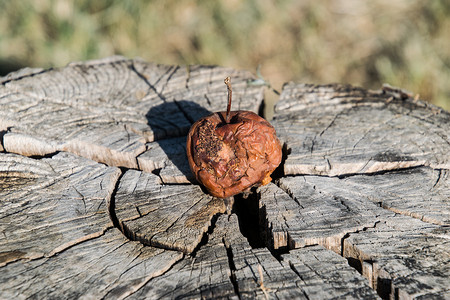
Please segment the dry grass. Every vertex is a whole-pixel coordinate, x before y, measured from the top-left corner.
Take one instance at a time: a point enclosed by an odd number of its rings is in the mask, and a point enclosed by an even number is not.
[[[40,67],[63,66],[69,62],[97,58],[117,54],[133,57],[138,56],[150,61],[171,64],[215,64],[256,71],[257,66],[261,64],[261,74],[277,89],[281,89],[283,82],[292,81],[314,83],[328,83],[332,82],[349,83],[369,88],[379,88],[385,82],[408,90],[450,111],[450,2],[446,0],[425,1],[415,0],[380,0],[312,1],[275,0],[177,1],[116,1],[22,0],[18,1],[0,1],[0,71],[3,75],[9,71],[24,66]]]

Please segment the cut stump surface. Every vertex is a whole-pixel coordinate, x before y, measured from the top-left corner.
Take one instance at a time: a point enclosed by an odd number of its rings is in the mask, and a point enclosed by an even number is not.
[[[231,76],[233,83],[233,110],[262,111],[264,88],[250,72],[210,66],[166,66],[118,57],[75,63],[59,69],[23,69],[0,79],[0,299],[50,298],[141,299],[165,298],[214,299],[220,298],[347,299],[450,299],[450,113],[394,90],[371,91],[344,85],[311,85],[292,83],[285,84],[271,122],[283,144],[284,158],[271,183],[230,199],[223,200],[208,195],[191,174],[186,156],[186,133],[196,120],[226,107],[225,77]]]

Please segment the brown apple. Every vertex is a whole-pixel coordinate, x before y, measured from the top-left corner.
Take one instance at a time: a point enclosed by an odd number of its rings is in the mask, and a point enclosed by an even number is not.
[[[208,191],[213,196],[224,198],[238,194],[249,189],[254,186],[265,185],[271,181],[271,174],[281,162],[282,156],[281,144],[277,138],[275,130],[268,121],[250,111],[230,111],[231,103],[231,86],[229,76],[225,79],[228,89],[228,104],[227,111],[214,113],[195,122],[190,129],[187,139],[187,154],[190,167],[196,178]]]

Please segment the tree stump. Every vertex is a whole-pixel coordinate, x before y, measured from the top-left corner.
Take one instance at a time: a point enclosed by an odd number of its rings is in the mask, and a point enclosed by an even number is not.
[[[262,111],[264,86],[249,72],[209,66],[166,66],[112,56],[103,60],[75,63],[59,69],[23,69],[0,79],[0,230],[0,299],[51,298],[135,299],[150,298],[221,298],[376,299],[449,299],[450,283],[450,114],[394,88],[371,91],[344,85],[312,85],[289,83],[284,86],[272,122],[283,145],[284,158],[271,183],[228,201],[209,196],[196,181],[189,170],[185,150],[186,134],[193,122],[211,112],[224,110],[226,106],[226,89],[222,79],[232,76],[234,96],[233,110]]]

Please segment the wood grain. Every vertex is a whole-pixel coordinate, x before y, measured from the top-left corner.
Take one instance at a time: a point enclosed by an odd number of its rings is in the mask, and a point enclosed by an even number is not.
[[[389,90],[371,91],[344,85],[311,85],[291,83],[285,85],[276,108],[273,123],[284,146],[284,158],[271,183],[230,199],[221,200],[208,195],[191,175],[186,158],[186,134],[193,121],[214,111],[223,111],[226,106],[226,88],[222,79],[231,75],[233,86],[233,109],[261,111],[264,87],[251,84],[255,78],[250,72],[212,66],[169,66],[120,57],[112,57],[100,60],[74,63],[58,69],[23,69],[0,79],[0,298],[83,298],[106,299],[178,298],[199,299],[337,299],[448,299],[450,196],[449,176],[450,114],[436,107]]]
[[[290,153],[284,164],[285,174],[309,174],[333,176],[374,173],[420,166],[429,166],[436,169],[450,169],[449,147],[450,133],[449,129],[450,114],[438,108],[429,106],[422,102],[411,99],[396,99],[391,95],[381,92],[373,92],[349,86],[335,85],[317,86],[291,83],[285,87],[275,108],[274,124],[281,139],[285,141]]]
[[[345,259],[319,246],[301,249],[283,257],[282,261],[277,260],[267,249],[252,249],[245,238],[240,234],[237,216],[233,214],[229,216],[224,215],[220,216],[215,224],[214,232],[210,236],[207,243],[193,257],[185,259],[163,275],[154,279],[133,296],[137,299],[148,298],[168,298],[173,299],[178,297],[215,299],[221,298],[260,299],[272,299],[276,298],[285,299],[312,299],[316,297],[327,299],[338,296],[350,299],[377,299],[375,291],[369,287],[367,281],[357,272],[347,264]],[[322,270],[317,271],[314,265],[321,266]],[[327,261],[324,265],[322,260]]]
[[[146,151],[146,143],[170,137],[179,137],[185,135],[193,122],[211,112],[226,109],[226,87],[222,80],[227,76],[232,76],[235,89],[233,109],[243,109],[258,112],[262,102],[262,87],[247,86],[247,80],[254,78],[249,72],[217,67],[187,67],[159,65],[145,62],[137,59],[131,60],[119,56],[96,61],[75,63],[65,68],[12,75],[3,78],[0,93],[0,130],[8,131],[3,136],[3,146],[7,152],[30,156],[42,156],[59,151],[66,151],[110,165],[138,169],[136,157]]]
[[[445,298],[448,294],[448,285],[450,273],[448,266],[450,255],[448,250],[450,245],[448,237],[448,227],[441,227],[423,222],[419,220],[399,215],[382,220],[375,228],[370,228],[365,231],[351,234],[345,240],[343,246],[344,256],[350,258],[357,267],[362,269],[365,276],[370,279],[373,287],[378,291],[381,296],[391,296],[396,295],[400,298]]]
[[[376,204],[363,202],[356,199],[333,195],[317,189],[299,177],[280,178],[279,182],[280,188],[273,184],[266,187],[260,188],[261,197],[260,206],[265,216],[265,222],[271,237],[271,243],[274,249],[283,248],[294,249],[306,246],[319,244],[340,254],[342,238],[349,232],[354,232],[374,225],[377,221],[379,211],[375,209],[370,209],[370,205],[376,208]]]
[[[112,226],[106,204],[115,187],[115,183],[120,173],[117,168],[106,167],[95,162],[65,153],[61,153],[53,157],[36,160],[12,154],[0,154],[1,194],[2,204],[0,210],[1,219],[0,229],[3,233],[0,237],[0,252],[3,258],[1,264],[6,265],[17,260],[34,259],[44,257],[50,257],[78,243],[103,235],[106,230]]]
[[[189,253],[193,252],[208,229],[214,216],[227,211],[224,201],[206,194],[202,191],[198,185],[163,185],[156,175],[135,170],[129,170],[122,177],[115,196],[115,213],[122,229],[126,236],[146,244],[170,249],[174,249]]]

